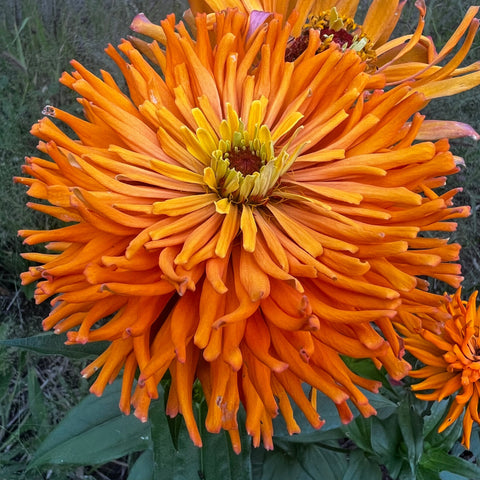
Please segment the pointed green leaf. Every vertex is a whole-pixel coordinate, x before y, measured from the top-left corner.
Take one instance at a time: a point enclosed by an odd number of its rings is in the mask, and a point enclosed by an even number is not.
[[[434,472],[440,472],[445,471],[454,473],[459,475],[463,475],[469,478],[480,478],[480,468],[477,466],[461,458],[450,455],[445,451],[441,449],[433,449],[426,451],[421,460],[421,466]]]
[[[30,468],[46,464],[66,464],[87,465],[102,464],[132,452],[145,450],[149,446],[150,427],[148,423],[143,423],[133,416],[126,416],[120,412],[118,405],[120,395],[121,381],[117,381],[112,385],[107,387],[103,396],[99,398],[89,395],[70,411],[62,421],[47,437],[35,453]]]
[[[426,414],[424,418],[423,434],[425,439],[427,440],[430,434],[435,434],[438,427],[441,423],[449,405],[449,400],[444,400],[440,402],[429,402],[432,404],[426,410]]]
[[[347,467],[348,458],[346,454],[320,447],[314,444],[312,445],[301,445],[297,446],[297,451],[296,458],[302,467],[304,471],[314,479],[331,480],[343,480]]]
[[[47,434],[50,425],[48,419],[47,409],[44,401],[44,397],[39,385],[36,372],[33,368],[29,368],[27,377],[28,379],[28,404],[31,417],[25,424],[29,426],[35,431],[39,439],[41,439]]]
[[[319,479],[326,480],[342,480],[347,469],[347,464],[348,458],[347,454],[324,448],[322,448],[315,444],[301,444],[285,443],[286,450],[276,445],[274,451],[267,451],[263,449],[254,450],[252,453],[253,475],[253,480],[315,480]]]
[[[241,431],[242,447],[242,452],[236,455],[233,451],[228,433],[223,431],[217,434],[213,434],[206,431],[204,426],[207,410],[206,403],[195,404],[195,414],[203,442],[203,447],[199,448],[195,446],[190,438],[183,419],[180,415],[174,419],[173,428],[169,428],[169,420],[165,413],[165,402],[163,389],[159,387],[159,399],[152,403],[150,411],[150,419],[152,426],[152,433],[155,480],[172,479],[191,479],[204,478],[208,480],[251,480],[250,451],[249,440],[245,431]],[[239,418],[239,425],[244,425],[244,418]]]
[[[392,415],[392,416],[384,420],[381,420],[376,417],[372,417],[365,420],[371,422],[371,434],[370,443],[375,454],[381,458],[388,458],[397,455],[397,449],[400,438],[400,434],[396,417]]]
[[[148,449],[143,452],[135,462],[131,468],[128,476],[127,480],[153,480],[154,462],[153,457],[153,453],[152,449]]]
[[[470,480],[469,478],[462,475],[455,474],[455,473],[443,471],[439,476],[440,480]]]
[[[250,459],[251,443],[250,438],[247,434],[244,427],[245,423],[245,411],[241,408],[238,415],[238,422],[240,430],[241,450],[237,455],[232,448],[229,433],[222,431],[216,435],[205,431],[204,425],[207,412],[207,406],[205,401],[199,407],[199,425],[203,443],[203,447],[200,452],[203,472],[206,480],[214,479],[223,480],[250,480],[252,476]]]
[[[100,342],[90,343],[83,345],[65,345],[66,335],[64,334],[57,335],[51,332],[47,332],[31,337],[0,340],[0,346],[11,347],[15,347],[32,351],[46,355],[60,355],[72,358],[80,359],[101,354],[108,346],[108,342]]]
[[[345,435],[350,439],[361,449],[366,452],[374,454],[375,453],[372,447],[371,440],[372,435],[371,428],[371,423],[369,419],[365,419],[361,417],[359,417],[354,420],[344,427]]]
[[[376,480],[382,480],[382,473],[378,465],[367,458],[361,450],[356,449],[350,452],[348,467],[343,477],[343,480],[357,480],[361,479]]]
[[[412,405],[409,397],[407,396],[400,404],[397,411],[398,417],[398,421],[407,451],[407,457],[412,473],[415,473],[418,464],[423,452],[423,419],[415,410]]]
[[[264,455],[262,463],[256,465],[255,474],[252,480],[317,480],[306,472],[305,472],[295,457],[280,449],[276,449],[272,451],[267,451],[263,450]]]
[[[185,433],[180,429],[176,442],[178,446],[178,451],[174,444],[165,412],[165,402],[163,388],[159,385],[159,398],[152,403],[149,413],[150,418],[153,447],[154,471],[154,480],[172,479],[181,478],[195,478],[198,476],[199,456],[199,449],[193,445],[192,441],[186,442]]]
[[[438,428],[441,424],[449,407],[452,402],[446,401],[441,402],[434,402],[430,409],[430,415],[424,417],[425,422],[423,432],[424,430],[424,435],[425,443],[430,445],[434,448],[438,448],[449,452],[461,436],[463,428],[462,420],[463,416],[462,414],[460,418],[441,433],[438,432]]]

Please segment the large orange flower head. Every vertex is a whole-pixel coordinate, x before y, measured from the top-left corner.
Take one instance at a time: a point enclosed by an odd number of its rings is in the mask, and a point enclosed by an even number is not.
[[[417,0],[415,4],[419,12],[419,20],[414,32],[398,37],[392,35],[399,20],[406,1],[394,0],[372,0],[364,18],[360,20],[358,10],[359,0],[290,0],[286,1],[268,0],[189,0],[191,8],[185,15],[186,20],[190,19],[193,13],[218,11],[228,8],[235,7],[244,12],[252,12],[261,19],[267,18],[261,12],[277,12],[287,18],[294,9],[299,14],[294,22],[286,54],[288,59],[293,60],[302,54],[307,48],[311,29],[319,33],[320,39],[318,46],[319,51],[326,49],[331,42],[336,42],[343,50],[353,50],[366,61],[370,72],[384,72],[388,84],[392,85],[407,80],[413,80],[421,84],[430,83],[435,84],[436,96],[451,95],[480,83],[480,62],[459,68],[471,46],[478,28],[478,20],[474,18],[480,7],[471,7],[455,32],[438,53],[431,38],[422,34],[425,24],[426,6],[424,0]],[[444,66],[440,65],[464,37],[463,43],[454,56]]]
[[[476,308],[477,291],[473,293],[467,301],[461,299],[461,290],[459,288],[448,304],[443,307],[450,316],[445,322],[438,333],[433,333],[429,330],[423,329],[416,334],[404,329],[406,348],[426,366],[410,372],[410,377],[424,379],[411,387],[413,391],[431,390],[431,393],[416,393],[419,399],[431,401],[440,401],[450,396],[455,395],[449,410],[439,428],[439,433],[451,425],[465,412],[463,419],[463,432],[462,443],[469,449],[473,422],[480,423],[479,410],[480,386],[480,308]]]
[[[28,206],[70,224],[54,230],[20,231],[28,245],[46,242],[47,253],[27,253],[25,258],[38,263],[22,276],[24,285],[38,280],[35,296],[38,303],[50,298],[54,307],[43,328],[68,333],[68,344],[109,341],[108,349],[83,371],[86,377],[99,373],[90,390],[97,395],[123,370],[122,410],[128,412],[132,402],[137,416],[145,421],[150,402],[167,370],[172,374],[166,413],[182,413],[194,443],[202,444],[192,409],[192,385],[199,379],[208,404],[206,427],[209,431],[229,430],[235,450],[240,448],[237,413],[241,401],[246,411],[246,427],[255,443],[272,447],[272,420],[280,410],[291,433],[299,431],[289,400],[293,400],[316,429],[323,423],[314,405],[317,389],[333,400],[344,423],[352,419],[348,398],[365,415],[376,413],[357,386],[377,391],[378,383],[357,376],[342,362],[341,355],[372,359],[399,380],[409,371],[391,321],[398,311],[438,313],[444,298],[427,292],[428,282],[418,276],[431,276],[458,287],[461,278],[457,261],[459,248],[431,232],[456,229],[451,219],[468,215],[468,208],[451,205],[456,191],[434,193],[458,167],[446,141],[413,143],[424,119],[416,112],[427,103],[429,91],[403,84],[388,91],[366,91],[366,85],[384,86],[384,76],[365,74],[366,65],[354,51],[343,51],[334,42],[320,54],[313,43],[295,63],[284,60],[294,18],[286,22],[278,15],[267,24],[252,30],[249,16],[233,9],[216,14],[215,29],[210,33],[205,15],[196,16],[196,39],[171,15],[158,27],[139,15],[133,25],[138,32],[162,31],[165,36],[165,51],[156,42],[141,45],[151,63],[128,41],[106,49],[125,77],[129,94],[123,93],[109,72],[101,71],[101,79],[73,60],[74,73],[63,73],[61,82],[78,93],[87,118],[81,119],[50,105],[32,131],[41,141],[38,148],[50,159],[28,158],[20,182],[29,186],[28,194],[43,201]],[[73,140],[56,125],[64,121],[78,136]],[[137,367],[141,373],[133,395],[131,391]],[[301,385],[311,385],[310,400]]]

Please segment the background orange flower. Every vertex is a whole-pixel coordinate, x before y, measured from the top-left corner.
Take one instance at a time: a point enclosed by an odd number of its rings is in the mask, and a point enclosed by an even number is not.
[[[473,293],[467,301],[461,299],[461,288],[455,294],[442,309],[449,315],[444,324],[440,324],[437,333],[423,328],[416,334],[403,327],[399,327],[405,336],[405,348],[426,365],[418,370],[411,371],[409,376],[424,380],[410,387],[416,392],[430,389],[431,393],[415,393],[418,399],[431,401],[440,401],[450,396],[454,396],[452,403],[446,416],[439,428],[440,433],[453,424],[464,412],[462,442],[468,450],[470,446],[470,440],[473,423],[480,423],[479,411],[480,377],[480,309],[476,309],[477,290]]]
[[[358,19],[358,0],[290,0],[286,2],[279,2],[267,0],[248,1],[240,0],[190,0],[191,9],[184,16],[191,24],[193,15],[199,12],[213,12],[234,7],[245,13],[254,13],[260,22],[266,20],[258,11],[279,13],[286,19],[294,11],[296,12],[291,33],[297,56],[303,53],[307,43],[308,31],[313,28],[320,32],[322,42],[336,41],[345,48],[353,49],[366,58],[371,70],[384,72],[389,86],[408,80],[413,80],[420,85],[430,84],[431,95],[434,91],[436,96],[448,96],[473,87],[480,83],[480,75],[478,62],[459,68],[472,45],[478,26],[478,20],[474,18],[480,7],[470,7],[460,25],[438,53],[432,38],[423,35],[427,8],[424,0],[415,3],[419,13],[418,23],[414,32],[400,37],[395,37],[393,33],[400,18],[405,2],[398,1],[373,0],[370,4],[363,20]],[[465,36],[464,41],[458,51],[444,66],[440,65]],[[212,21],[214,16],[210,13]]]

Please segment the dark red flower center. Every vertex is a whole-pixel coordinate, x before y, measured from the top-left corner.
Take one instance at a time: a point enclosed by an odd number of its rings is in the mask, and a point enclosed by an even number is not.
[[[320,37],[322,40],[329,36],[333,35],[332,41],[336,43],[341,46],[345,46],[350,47],[353,43],[353,36],[349,32],[344,29],[336,30],[328,28],[320,30]]]
[[[336,30],[329,28],[322,29],[319,29],[321,41],[325,41],[330,36],[331,40],[340,46],[348,48],[352,46],[354,38],[347,30],[343,29]],[[293,40],[286,49],[285,56],[285,61],[290,62],[294,61],[308,48],[309,36],[308,31],[304,31],[301,35]]]
[[[228,153],[228,157],[230,168],[234,169],[242,173],[244,176],[252,174],[255,172],[259,171],[262,166],[261,158],[254,154],[248,149],[242,150],[232,151]]]
[[[309,37],[308,33],[304,32],[298,37],[294,39],[286,49],[285,54],[285,62],[292,62],[296,60],[306,49],[308,45]]]

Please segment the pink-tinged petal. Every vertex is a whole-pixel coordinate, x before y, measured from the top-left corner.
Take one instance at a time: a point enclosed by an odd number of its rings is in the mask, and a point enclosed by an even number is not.
[[[429,120],[425,120],[422,124],[416,137],[417,140],[438,140],[442,138],[447,138],[451,139],[455,138],[470,137],[475,140],[480,140],[480,136],[473,128],[473,127],[465,123],[453,121]]]
[[[250,13],[250,21],[247,36],[247,40],[256,32],[258,28],[259,28],[269,20],[273,15],[271,12],[268,12],[255,10]]]
[[[137,33],[139,33],[150,37],[158,41],[163,44],[166,42],[166,37],[164,31],[162,27],[153,23],[146,17],[144,13],[138,13],[134,18],[130,26],[130,29]]]

